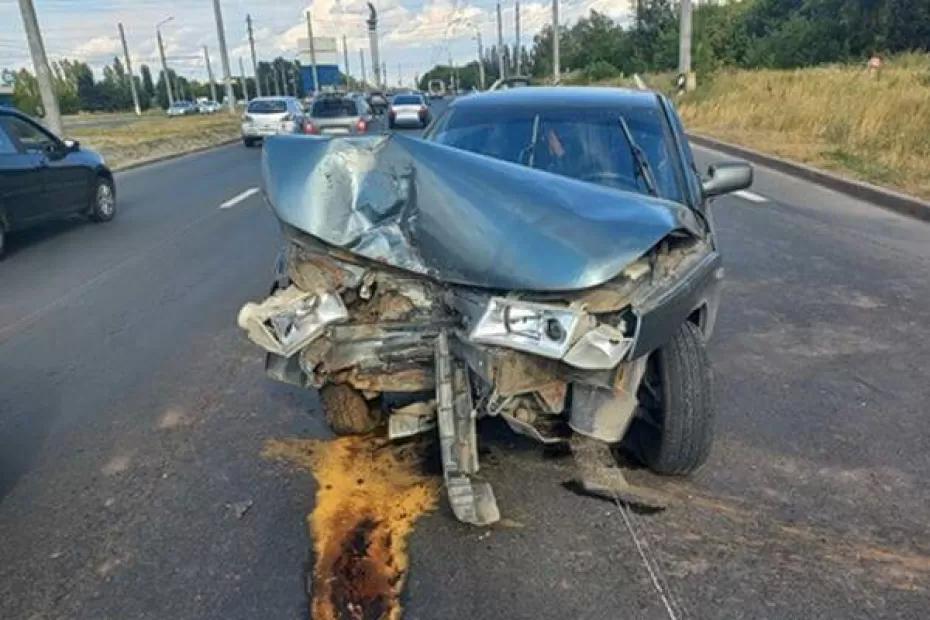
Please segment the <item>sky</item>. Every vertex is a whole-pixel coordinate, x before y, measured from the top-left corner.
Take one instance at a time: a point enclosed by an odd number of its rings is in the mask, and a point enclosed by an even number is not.
[[[156,71],[159,65],[155,29],[157,23],[170,17],[175,18],[161,27],[170,68],[185,76],[200,79],[207,77],[202,46],[208,46],[214,74],[223,75],[212,0],[33,0],[50,61],[62,58],[81,59],[98,71],[121,51],[117,23],[124,25],[134,69],[145,62]],[[479,31],[486,48],[497,40],[495,0],[373,0],[378,10],[381,58],[386,64],[389,84],[411,84],[414,76],[452,58],[457,65],[477,58],[475,35]],[[359,49],[365,49],[367,66],[369,46],[365,22],[369,12],[363,0],[220,0],[232,73],[238,74],[240,56],[251,74],[245,19],[248,12],[252,17],[258,58],[265,61],[280,55],[290,59],[297,56],[298,39],[306,37],[305,11],[311,11],[315,37],[335,37],[339,42],[339,63],[342,67],[341,40],[344,34],[349,52],[349,71],[353,76],[360,77]],[[32,68],[22,24],[18,0],[0,0],[0,69]],[[569,24],[593,9],[622,21],[629,17],[629,0],[560,0],[561,24]],[[534,34],[551,21],[551,3],[525,0],[520,4],[522,43],[529,48]],[[514,0],[502,0],[504,43],[514,44]]]

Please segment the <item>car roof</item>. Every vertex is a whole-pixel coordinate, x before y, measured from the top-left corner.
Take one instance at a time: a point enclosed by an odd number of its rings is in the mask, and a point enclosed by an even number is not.
[[[592,107],[655,108],[660,104],[656,92],[612,87],[525,86],[527,87],[490,91],[455,100],[449,104],[449,109],[522,108],[551,109],[563,109],[567,107]]]

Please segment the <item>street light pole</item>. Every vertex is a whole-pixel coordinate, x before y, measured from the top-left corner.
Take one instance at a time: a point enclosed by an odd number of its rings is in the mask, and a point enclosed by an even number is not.
[[[174,102],[174,96],[172,84],[166,60],[163,41],[160,30],[161,26],[173,20],[174,16],[170,16],[157,24],[156,25],[157,40],[166,88],[169,107],[173,106]]]
[[[516,0],[515,5],[515,49],[514,53],[515,59],[514,58],[515,75],[521,75],[521,42],[520,19],[520,7],[519,0]]]
[[[135,83],[130,57],[124,31],[123,24],[119,22],[118,27],[122,44],[127,72],[129,77],[130,89],[134,107],[135,113],[137,116],[141,116],[141,110],[139,98]]]
[[[206,45],[203,46],[204,55],[208,77],[211,96],[211,101],[217,101],[216,92],[216,88],[212,71],[208,49]]]
[[[255,79],[257,97],[262,97],[262,90],[261,81],[259,78],[257,58],[256,56],[251,16],[247,14],[247,28],[253,68]]]
[[[685,89],[691,92],[695,87],[695,80],[692,70],[691,61],[692,39],[692,13],[691,0],[681,0],[680,9],[680,30],[679,53],[679,74],[685,77]]]
[[[553,78],[554,84],[559,84],[560,78],[559,36],[560,32],[559,21],[559,0],[552,0],[553,32]]]
[[[37,79],[44,112],[45,122],[54,133],[61,135],[62,131],[62,125],[58,101],[54,91],[51,71],[48,62],[36,14],[32,0],[19,0],[22,17],[30,51]]]
[[[503,45],[502,15],[500,2],[498,2],[496,8],[497,13],[498,47],[497,51],[498,55],[499,78],[502,79],[506,77],[506,69],[504,65]]]
[[[312,24],[311,13],[309,9],[306,12],[306,18],[309,48],[312,69],[313,87],[314,94],[320,91],[320,85],[318,75],[315,51],[314,38]]]
[[[225,37],[225,32],[223,24],[222,13],[219,0],[213,0],[214,10],[221,56],[222,67],[224,74],[225,88],[228,106],[230,114],[235,114],[235,106],[236,104],[233,91],[228,54]]]
[[[243,93],[243,97],[246,102],[250,100],[247,81],[242,57],[240,56],[238,60],[239,64],[240,76],[241,88]]]
[[[477,51],[478,55],[479,71],[479,81],[481,90],[485,89],[485,84],[486,80],[485,75],[485,71],[483,61],[483,48],[481,34],[480,30],[476,28]]]
[[[365,60],[364,53],[364,49],[359,49],[359,53],[361,69],[362,87],[367,89],[367,82]]]
[[[344,57],[345,71],[345,78],[347,92],[350,88],[350,73],[349,58],[346,40],[346,37],[343,33],[342,37]]]
[[[371,60],[375,83],[376,87],[380,87],[382,83],[381,68],[381,64],[378,46],[377,17],[377,11],[372,3],[368,1],[368,6],[370,11],[370,15],[367,21],[369,38],[371,53]]]

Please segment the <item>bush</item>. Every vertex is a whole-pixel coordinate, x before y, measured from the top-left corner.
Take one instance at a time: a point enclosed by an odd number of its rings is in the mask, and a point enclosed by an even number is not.
[[[621,71],[607,61],[600,60],[590,64],[583,70],[584,75],[587,80],[593,82],[617,77],[621,75]]]

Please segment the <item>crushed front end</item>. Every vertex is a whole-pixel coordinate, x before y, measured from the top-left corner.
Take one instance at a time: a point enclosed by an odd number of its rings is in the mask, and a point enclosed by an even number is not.
[[[238,322],[253,341],[267,351],[267,371],[272,378],[319,391],[327,420],[337,433],[365,433],[387,420],[389,437],[398,438],[438,429],[445,482],[454,514],[463,521],[484,526],[500,516],[491,486],[479,477],[475,422],[483,416],[500,416],[513,430],[547,444],[568,442],[576,436],[606,448],[624,439],[640,410],[640,395],[650,353],[663,345],[683,322],[693,321],[706,333],[712,329],[719,295],[720,259],[702,223],[684,207],[648,197],[595,186],[423,142],[396,136],[353,140],[270,139],[264,158],[265,192],[287,238],[272,294],[264,301],[243,306]]]

